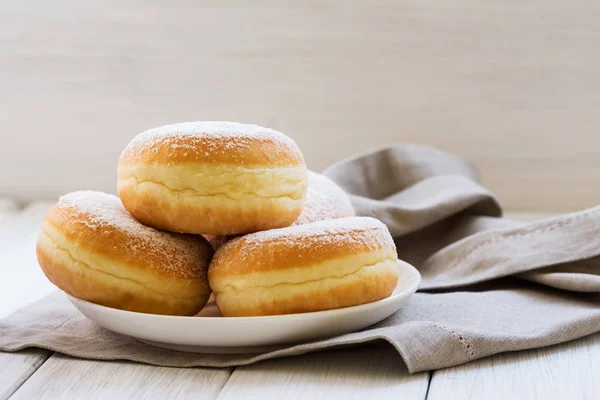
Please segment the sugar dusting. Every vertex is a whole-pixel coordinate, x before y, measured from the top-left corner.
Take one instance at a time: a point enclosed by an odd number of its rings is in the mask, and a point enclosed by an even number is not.
[[[359,232],[373,232],[372,237],[379,247],[394,243],[386,226],[380,221],[371,217],[350,217],[346,218],[333,219],[318,221],[313,223],[263,231],[246,235],[241,238],[247,244],[260,244],[267,241],[278,240],[289,240],[295,242],[300,242],[304,239],[319,237],[324,242],[334,242],[338,240],[346,240],[339,238],[348,233]]]
[[[301,153],[296,143],[289,137],[277,131],[257,125],[223,121],[197,121],[172,124],[148,130],[137,135],[123,151],[122,157],[129,152],[157,152],[161,148],[171,148],[183,153],[190,152],[199,152],[198,140],[202,140],[202,146],[205,150],[205,154],[196,154],[208,158],[218,153],[242,154],[255,151],[257,141],[267,142],[273,145],[272,151],[264,156],[276,161],[281,153]]]
[[[395,245],[387,227],[379,220],[369,217],[350,217],[328,220],[249,234],[232,240],[219,249],[210,268],[218,269],[222,267],[233,268],[235,273],[243,273],[249,269],[259,270],[269,264],[277,265],[278,247],[294,249],[293,255],[300,263],[303,258],[309,258],[316,254],[327,254],[338,249],[342,249],[349,254],[353,254],[384,249],[395,253]],[[233,263],[221,262],[230,255],[240,261]],[[276,247],[268,247],[273,254],[265,254],[266,244],[276,244]],[[264,256],[256,257],[257,253]]]
[[[134,255],[139,254],[140,259],[153,255],[164,262],[159,265],[149,265],[154,263],[149,263],[148,266],[165,271],[182,278],[204,279],[207,269],[202,267],[207,261],[198,238],[192,236],[165,232],[143,225],[132,217],[123,206],[120,200],[117,196],[95,191],[79,191],[62,196],[57,203],[57,207],[67,213],[72,221],[99,233],[98,238],[101,239],[101,233],[105,231],[107,227],[113,228],[125,233],[126,240],[123,246]]]
[[[302,213],[293,225],[300,225],[328,219],[350,217],[355,215],[349,196],[336,184],[324,175],[309,171],[308,174],[308,188],[305,205]]]

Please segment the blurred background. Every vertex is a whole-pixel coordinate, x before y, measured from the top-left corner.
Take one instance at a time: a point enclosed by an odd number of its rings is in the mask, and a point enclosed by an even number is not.
[[[121,150],[135,134],[150,127],[189,120],[227,120],[256,123],[280,130],[294,138],[303,150],[309,167],[317,172],[333,162],[357,152],[399,142],[427,144],[466,157],[480,166],[484,184],[497,195],[508,210],[569,211],[600,203],[600,1],[533,0],[317,1],[223,1],[219,2],[110,0],[101,2],[8,0],[0,2],[0,195],[23,200],[54,197],[72,190],[86,188],[115,192],[116,164]]]

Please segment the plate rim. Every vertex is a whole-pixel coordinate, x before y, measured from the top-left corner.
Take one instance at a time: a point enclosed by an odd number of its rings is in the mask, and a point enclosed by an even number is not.
[[[285,321],[287,319],[294,319],[300,316],[311,317],[329,316],[352,310],[357,310],[384,305],[393,302],[400,297],[413,294],[418,290],[422,279],[421,275],[415,267],[406,261],[398,260],[398,262],[405,271],[409,271],[412,276],[412,283],[400,292],[385,298],[371,302],[362,304],[334,309],[309,312],[277,315],[234,317],[209,317],[183,316],[156,314],[139,312],[119,309],[98,304],[72,296],[68,293],[63,291],[70,301],[84,303],[85,306],[98,309],[104,312],[119,313],[126,315],[134,315],[141,318],[154,318],[158,319],[167,318],[170,320],[187,321],[194,320],[201,320],[205,322],[222,321],[226,320],[228,321],[253,322],[278,319]]]

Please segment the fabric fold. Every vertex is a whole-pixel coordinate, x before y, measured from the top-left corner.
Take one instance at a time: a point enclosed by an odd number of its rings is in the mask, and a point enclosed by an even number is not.
[[[350,158],[327,169],[324,173],[342,186],[350,194],[357,214],[377,217],[388,226],[397,243],[399,256],[417,267],[424,278],[420,290],[447,290],[513,275],[517,275],[524,279],[564,290],[581,291],[599,291],[596,274],[590,274],[589,261],[587,273],[575,272],[573,263],[600,255],[600,207],[527,224],[500,218],[502,211],[495,197],[476,182],[479,174],[471,164],[457,157],[423,146],[399,145]],[[557,269],[546,269],[557,264],[563,264]]]
[[[378,218],[387,225],[393,237],[406,235],[460,213],[499,217],[502,211],[495,197],[478,183],[478,172],[471,164],[459,158],[428,147],[412,145],[400,145],[364,154],[334,165],[322,172],[337,183],[350,195],[357,214]]]
[[[521,227],[496,230],[486,230],[469,236],[448,246],[430,257],[420,268],[423,279],[421,290],[438,289],[447,289],[481,282],[540,269],[559,264],[564,264],[594,257],[600,254],[600,207],[529,224]],[[562,269],[564,276],[554,274],[552,281],[536,278],[539,283],[553,282],[552,286],[567,290],[580,291],[576,282],[565,276],[570,270],[565,264]],[[538,275],[550,272],[539,270]]]

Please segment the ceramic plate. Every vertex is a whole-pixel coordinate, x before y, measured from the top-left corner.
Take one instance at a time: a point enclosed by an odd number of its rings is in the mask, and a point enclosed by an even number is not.
[[[277,316],[245,317],[226,318],[221,316],[215,304],[211,301],[197,316],[189,317],[156,315],[119,310],[95,304],[69,296],[70,300],[81,313],[99,325],[116,333],[131,336],[143,342],[156,346],[180,351],[219,354],[236,354],[260,352],[277,349],[286,345],[322,339],[362,329],[383,320],[397,311],[418,288],[420,281],[420,273],[413,267],[403,261],[399,262],[401,273],[396,289],[389,298],[357,306],[325,311]]]

